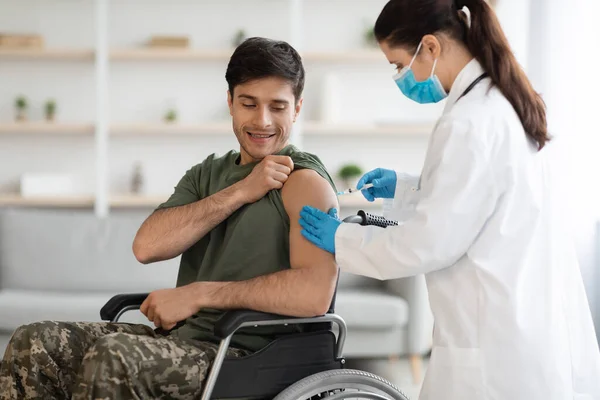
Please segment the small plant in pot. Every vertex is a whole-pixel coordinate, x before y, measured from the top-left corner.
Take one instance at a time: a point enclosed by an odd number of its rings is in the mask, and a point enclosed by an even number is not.
[[[232,43],[234,47],[237,47],[243,43],[247,38],[247,34],[245,30],[243,29],[238,29],[235,33],[234,37],[233,38]]]
[[[369,48],[376,48],[377,46],[377,41],[375,35],[374,30],[372,26],[369,26],[365,28],[363,35],[364,44]]]
[[[358,165],[354,164],[346,164],[340,168],[338,173],[338,177],[342,180],[345,186],[344,190],[345,189],[350,188],[355,186],[357,182],[363,174],[363,170]]]
[[[27,119],[27,113],[26,115],[28,103],[26,98],[23,96],[18,96],[15,101],[16,115],[16,120],[19,121],[26,121]]]
[[[45,113],[46,119],[49,123],[50,122],[54,121],[56,112],[56,104],[55,100],[51,99],[45,102]]]
[[[164,117],[165,122],[170,123],[172,123],[176,121],[177,119],[177,112],[173,109],[169,109],[171,110],[168,110]]]

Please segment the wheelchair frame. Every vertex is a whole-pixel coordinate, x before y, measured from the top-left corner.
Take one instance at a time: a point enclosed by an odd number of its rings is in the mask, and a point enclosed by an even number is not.
[[[334,336],[330,324],[335,323],[338,327],[338,334],[333,354],[318,360],[318,364],[311,369],[305,367],[294,372],[300,380],[316,373],[334,369],[344,369],[345,360],[342,355],[348,327],[342,317],[334,313],[334,309],[337,290],[337,282],[330,308],[325,315],[303,318],[286,316],[247,310],[231,310],[224,313],[214,326],[214,334],[221,339],[218,350],[204,385],[201,400],[209,400],[216,386],[232,337],[237,330],[246,327],[268,326],[293,324],[295,325],[322,324],[324,328],[313,333],[312,339],[309,332],[296,334],[274,340],[268,347],[276,343],[281,344],[285,347],[284,341],[302,339],[316,350],[322,353],[328,352],[328,339],[326,335]],[[121,316],[126,312],[139,309],[149,293],[138,293],[134,294],[121,294],[113,297],[99,310],[102,320],[118,323]],[[390,226],[397,225],[397,221],[390,221],[378,216],[373,215],[360,210],[357,214],[344,219],[344,222],[355,223],[362,225],[375,225],[383,228]],[[375,399],[384,399],[384,397],[371,393],[366,396]],[[273,388],[280,384],[272,384]],[[263,353],[263,359],[268,360]],[[263,351],[259,350],[255,355]]]
[[[226,312],[217,322],[214,328],[214,334],[221,339],[218,350],[207,377],[201,399],[206,400],[210,399],[216,384],[232,338],[235,332],[244,327],[253,327],[295,324],[299,325],[324,323],[328,324],[335,323],[338,327],[338,333],[334,353],[334,361],[338,361],[343,368],[345,361],[342,356],[347,330],[346,324],[342,317],[332,312],[319,316],[303,318],[285,316],[246,310],[232,310]],[[149,293],[139,293],[135,294],[123,294],[117,295],[110,299],[101,310],[101,318],[114,323],[118,323],[123,314],[129,311],[138,310]],[[304,335],[303,332],[297,335]]]

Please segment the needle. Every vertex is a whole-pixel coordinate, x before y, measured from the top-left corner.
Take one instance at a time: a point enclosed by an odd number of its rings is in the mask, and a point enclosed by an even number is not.
[[[349,194],[357,192],[361,190],[367,189],[373,187],[373,184],[365,184],[360,190],[355,188],[350,188],[345,191],[336,192],[338,196],[341,195]]]

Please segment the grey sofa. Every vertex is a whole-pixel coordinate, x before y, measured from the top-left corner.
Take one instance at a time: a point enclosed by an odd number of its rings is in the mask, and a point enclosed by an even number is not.
[[[149,210],[114,212],[106,219],[97,219],[90,210],[49,210],[0,208],[0,350],[4,349],[13,331],[20,325],[41,320],[100,321],[99,310],[109,298],[118,293],[144,292],[174,286],[178,267],[178,259],[147,265],[138,264],[131,251],[132,240],[138,228],[148,214]],[[383,282],[353,275],[341,274],[335,311],[344,318],[348,326],[348,334],[344,354],[349,359],[386,359],[396,356],[410,355],[417,357],[429,351],[432,328],[432,321],[423,276]],[[128,322],[146,322],[140,313],[128,315],[124,320]]]

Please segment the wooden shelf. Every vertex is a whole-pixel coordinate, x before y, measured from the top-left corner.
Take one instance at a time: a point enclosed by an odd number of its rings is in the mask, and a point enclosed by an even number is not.
[[[430,134],[433,128],[433,124],[414,124],[410,123],[394,125],[390,124],[347,124],[349,123],[340,124],[313,122],[306,121],[303,126],[304,134],[309,135],[379,135],[402,136],[408,136],[412,135],[421,136],[426,136]]]
[[[144,208],[153,208],[168,200],[169,195],[144,195],[124,194],[122,195],[115,195],[110,197],[110,203],[111,207],[120,208],[133,208],[137,207]],[[344,207],[361,208],[359,207],[369,208],[382,206],[383,202],[379,199],[372,203],[367,201],[362,195],[358,194],[353,195],[343,196],[339,197],[340,206]]]
[[[42,122],[22,122],[0,123],[0,134],[21,134],[42,133],[57,134],[80,135],[86,135],[93,134],[95,128],[93,124],[87,124],[73,123],[75,124],[52,122]]]
[[[219,61],[228,62],[235,49],[206,50],[179,48],[133,48],[131,49],[115,49],[110,52],[110,57],[112,60],[125,61],[166,60],[178,61]],[[355,50],[325,52],[327,51],[305,52],[301,54],[303,61],[312,62],[371,62],[376,61],[387,62],[385,56],[380,50],[374,49],[357,49]]]
[[[94,196],[47,196],[23,197],[17,194],[6,194],[4,195],[0,194],[0,206],[38,207],[63,208],[69,208],[92,207],[94,204]]]
[[[5,206],[56,208],[72,208],[93,207],[94,203],[94,196],[46,196],[24,197],[18,194],[0,194],[0,207]],[[111,196],[109,202],[110,206],[116,208],[154,208],[169,199],[169,195],[145,195],[124,194]],[[379,199],[372,203],[364,199],[359,193],[355,195],[345,196],[339,197],[339,202],[341,207],[357,208],[366,208],[379,207],[384,203]]]
[[[356,63],[357,62],[376,62],[380,61],[387,64],[388,62],[384,54],[379,49],[355,49],[357,50],[338,51],[324,52],[326,51],[318,52],[319,51],[311,52],[306,52],[302,54],[303,61],[312,62],[341,62],[345,63],[350,62]]]
[[[233,134],[231,122],[216,122],[214,123],[192,124],[167,123],[145,124],[116,124],[112,126],[110,130],[112,135],[159,135],[163,134],[192,135],[218,135],[230,133]]]
[[[133,49],[115,49],[110,52],[110,57],[112,60],[127,61],[162,60],[199,61],[228,61],[234,49],[228,50],[202,50],[174,48],[135,48]]]
[[[373,135],[406,136],[416,135],[417,136],[428,136],[433,128],[433,124],[413,124],[391,125],[367,124],[332,124],[310,121],[303,123],[303,133],[309,136],[324,135],[362,135],[366,136]],[[212,123],[188,124],[149,123],[145,124],[116,124],[111,127],[111,134],[116,135],[161,135],[165,134],[190,135],[210,135],[233,134],[231,122],[214,122]]]
[[[116,61],[156,61],[160,60],[185,61],[228,61],[235,49],[217,49],[211,50],[180,48],[126,48],[124,49],[114,49],[110,51],[110,59]],[[91,49],[28,49],[6,48],[0,50],[0,58],[19,60],[53,60],[76,61],[93,61],[96,53]],[[309,62],[367,62],[378,61],[387,62],[382,52],[376,49],[357,49],[353,50],[328,52],[324,51],[312,51],[301,53],[303,60]]]
[[[154,208],[166,201],[169,197],[169,195],[145,195],[125,194],[120,195],[115,195],[111,196],[109,201],[111,207],[120,208],[128,208],[143,207]]]
[[[94,60],[94,51],[85,49],[14,49],[6,48],[4,49],[0,49],[0,59],[27,60],[53,60],[76,61],[90,61]]]

